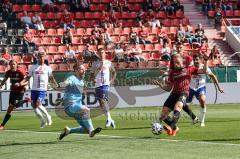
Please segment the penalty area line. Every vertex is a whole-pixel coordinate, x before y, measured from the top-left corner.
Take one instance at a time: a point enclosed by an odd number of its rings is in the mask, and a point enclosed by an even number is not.
[[[214,142],[200,141],[183,140],[167,139],[158,139],[156,140],[171,142],[182,142],[191,143],[200,144],[211,145],[215,145],[232,146],[239,146],[240,148],[240,144],[223,143]],[[36,131],[22,130],[21,130],[1,130],[0,133],[1,131],[4,132],[9,132],[24,133],[41,134],[49,134],[58,135],[61,133],[59,132],[40,131]],[[115,138],[132,139],[140,139],[140,137],[132,137],[124,136],[108,135],[103,135],[99,134],[96,136],[102,137]],[[71,136],[78,136],[80,135],[85,136],[89,136],[86,134],[71,134]]]

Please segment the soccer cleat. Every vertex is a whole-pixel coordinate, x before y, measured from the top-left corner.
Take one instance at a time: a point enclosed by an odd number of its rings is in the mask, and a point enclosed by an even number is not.
[[[48,126],[52,125],[52,119],[50,115],[47,117],[47,125],[50,125]]]
[[[94,137],[96,134],[101,132],[102,128],[99,127],[97,128],[91,132],[89,136],[92,137]]]
[[[59,140],[61,140],[65,137],[70,133],[70,128],[66,126],[63,131],[60,135],[58,139]]]
[[[111,127],[115,129],[116,128],[115,121],[113,119],[111,122]]]
[[[45,122],[41,122],[40,127],[41,128],[45,128],[47,125],[47,123]]]
[[[176,136],[176,135],[179,131],[180,130],[177,126],[176,128],[172,130],[172,132],[171,136]]]
[[[201,123],[200,125],[201,127],[205,127],[205,123]]]
[[[168,135],[171,135],[173,130],[172,129],[170,126],[166,125],[163,126],[163,127],[165,131],[166,131]]]
[[[2,125],[0,125],[0,130],[3,130],[4,128],[4,126]]]
[[[107,120],[106,123],[105,127],[107,128],[111,126],[112,121],[111,120]]]
[[[194,125],[199,122],[199,120],[197,116],[196,118],[192,120],[192,124]]]

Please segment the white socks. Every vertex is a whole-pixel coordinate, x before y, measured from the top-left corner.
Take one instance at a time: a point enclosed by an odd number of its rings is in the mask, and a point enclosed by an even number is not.
[[[112,121],[112,119],[109,111],[108,110],[105,114],[107,118],[108,121]]]
[[[45,123],[45,121],[42,113],[39,108],[34,108],[34,111],[37,117],[40,119],[41,123]]]
[[[38,107],[47,119],[48,125],[51,125],[52,124],[51,117],[48,113],[45,107],[41,105],[39,106]]]
[[[200,109],[200,122],[202,123],[206,122],[205,121],[206,107],[202,108],[201,106]]]

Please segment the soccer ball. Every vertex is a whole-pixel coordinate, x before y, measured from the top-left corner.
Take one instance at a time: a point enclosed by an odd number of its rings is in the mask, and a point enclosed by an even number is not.
[[[161,124],[157,122],[156,122],[152,124],[152,133],[156,135],[160,135],[163,131],[163,128]]]

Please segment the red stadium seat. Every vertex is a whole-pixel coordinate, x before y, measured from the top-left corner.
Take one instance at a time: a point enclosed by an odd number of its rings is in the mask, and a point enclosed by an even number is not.
[[[122,18],[127,19],[131,18],[130,15],[130,13],[128,12],[122,12],[121,15]]]
[[[75,17],[77,19],[84,19],[84,15],[83,12],[76,12]]]
[[[27,4],[23,5],[22,6],[23,11],[31,12],[32,10],[32,6],[30,5],[25,5]]]
[[[100,18],[102,15],[102,13],[100,12],[95,12],[94,11],[93,16],[95,19],[100,19]]]
[[[93,19],[94,17],[93,18],[93,13],[91,12],[85,12],[84,16],[86,20],[87,19]]]
[[[101,0],[102,3],[107,3],[111,2],[111,0]]]
[[[128,36],[120,36],[119,42],[122,43],[127,43],[128,41]]]
[[[40,45],[41,43],[41,38],[37,37],[36,38],[35,36],[34,41],[37,45]]]
[[[99,0],[92,0],[92,3],[99,3]]]
[[[39,51],[43,51],[46,52],[47,51],[45,46],[39,46],[38,49]]]
[[[157,66],[157,65],[156,61],[148,61],[148,63],[147,67],[150,68],[156,68]]]
[[[79,37],[73,37],[73,39],[72,43],[75,44],[81,44],[81,41]]]
[[[45,20],[47,17],[46,13],[42,12],[38,13],[38,16],[43,20]]]
[[[148,51],[152,51],[154,48],[155,47],[151,44],[146,44],[145,46],[145,50]]]
[[[99,3],[98,8],[100,11],[108,9],[106,8],[108,7],[104,4],[100,4]]]
[[[82,53],[85,48],[85,45],[79,45],[78,48],[78,52]]]
[[[52,23],[51,24],[52,28],[57,28],[59,25],[59,21],[55,20],[50,22]]]
[[[20,5],[15,4],[14,6],[13,4],[13,12],[19,12],[23,11],[22,8],[22,6]]]
[[[46,59],[47,59],[49,63],[54,63],[54,60],[52,55],[46,55]]]
[[[176,11],[176,18],[184,18],[184,12],[182,11]]]
[[[139,62],[138,64],[138,68],[142,69],[147,67],[148,63],[149,62]]]
[[[64,61],[62,55],[53,55],[54,61],[55,63],[62,62]]]
[[[169,27],[172,26],[172,20],[168,19],[164,19],[163,21],[162,19],[162,23],[165,27]]]
[[[54,54],[58,52],[58,50],[57,46],[49,46],[48,49],[48,53],[50,54]]]
[[[111,38],[114,43],[118,43],[119,41],[119,36],[111,36]]]
[[[67,4],[61,4],[60,7],[62,10],[66,10],[65,9],[69,10],[70,8],[71,7]]]
[[[211,10],[209,10],[208,13],[208,17],[213,18],[215,15],[215,11]]]
[[[236,17],[240,17],[240,10],[234,10],[234,16]]]
[[[176,27],[170,27],[170,33],[175,34],[177,33],[178,28]]]
[[[77,28],[76,33],[78,35],[84,35],[85,33],[85,29],[83,28]]]
[[[162,48],[162,44],[157,44],[159,43],[155,44],[154,45],[154,50],[160,51]]]
[[[50,64],[49,66],[51,67],[53,71],[58,71],[59,69],[58,64]]]
[[[159,17],[157,18],[165,19],[167,16],[165,12],[163,11],[159,11],[157,16]]]
[[[161,30],[162,33],[168,34],[170,32],[168,27],[162,27]]]
[[[134,9],[137,11],[138,11],[142,8],[141,5],[142,4],[138,4],[138,3],[134,5]]]
[[[28,72],[27,66],[25,64],[21,64],[17,66],[19,67],[17,68],[19,68],[24,71],[27,72]]]
[[[20,55],[12,55],[12,59],[18,63],[22,63],[22,59]]]
[[[38,12],[42,10],[40,5],[35,4],[33,5],[32,6],[32,10],[36,12]]]
[[[91,35],[93,28],[86,28],[86,35]]]
[[[114,28],[114,34],[117,35],[121,35],[123,31],[122,28],[118,27],[120,28]]]
[[[65,53],[66,49],[66,46],[59,46],[58,48],[58,52],[61,53]]]
[[[30,55],[24,55],[22,59],[23,61],[23,63],[28,64],[33,62],[33,57]]]
[[[60,37],[56,37],[55,39],[54,37],[53,43],[56,44],[61,44],[62,42],[61,38]]]
[[[56,36],[57,34],[56,29],[48,29],[47,31],[47,35],[50,36]]]
[[[155,60],[160,60],[160,54],[155,52],[151,54],[152,59]]]
[[[24,12],[18,12],[17,14],[17,18],[19,18],[19,19],[24,16],[23,13]]]
[[[47,16],[46,19],[52,20],[56,19],[56,17],[55,13],[51,12],[48,12],[46,16]]]
[[[88,25],[90,26],[94,26],[99,24],[99,21],[97,20],[90,20]]]
[[[182,21],[182,25],[187,26],[185,25],[190,25],[190,22],[188,18],[184,18]]]
[[[173,26],[179,26],[180,24],[180,20],[178,19],[173,19]]]
[[[226,17],[233,17],[233,11],[231,10],[226,10]]]
[[[46,29],[51,28],[51,22],[49,21],[43,21],[43,24]]]
[[[62,12],[57,12],[56,15],[56,19],[60,19],[62,15]]]
[[[150,33],[153,34],[157,35],[159,32],[160,31],[158,27],[154,27],[156,28],[152,28]]]
[[[5,73],[6,71],[6,67],[4,65],[0,65],[0,73]]]
[[[98,11],[98,5],[96,4],[90,4],[90,10],[93,11]]]
[[[64,29],[62,28],[58,28],[57,30],[57,34],[58,36],[62,36],[64,32]]]
[[[151,60],[151,57],[149,53],[142,53],[142,56],[147,60]]]
[[[41,43],[45,45],[49,45],[52,44],[52,39],[48,37],[44,37],[43,36],[42,41]]]
[[[84,28],[87,28],[88,26],[88,21],[87,20],[83,20],[80,22],[80,26]]]

